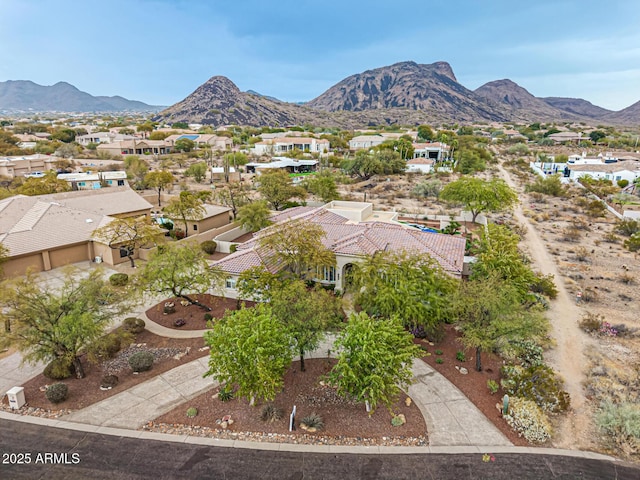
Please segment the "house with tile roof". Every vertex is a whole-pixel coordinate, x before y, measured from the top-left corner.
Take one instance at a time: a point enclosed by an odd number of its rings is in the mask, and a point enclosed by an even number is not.
[[[321,207],[297,207],[280,212],[272,217],[272,221],[276,223],[291,221],[306,221],[320,225],[324,231],[323,245],[335,253],[336,265],[319,272],[318,281],[328,285],[334,285],[336,290],[343,290],[350,271],[355,263],[360,261],[365,257],[380,251],[405,251],[427,255],[436,261],[445,272],[457,278],[462,276],[464,264],[465,239],[457,236],[422,231],[413,227],[399,223],[395,212],[386,212],[374,211],[372,203],[358,202],[334,201]],[[237,283],[240,274],[250,268],[262,266],[273,273],[277,272],[280,267],[274,262],[272,253],[260,247],[260,238],[268,233],[273,226],[256,233],[250,241],[238,245],[236,252],[212,264],[228,273],[225,295],[231,298],[238,298]]]
[[[330,147],[330,142],[325,139],[320,139],[309,137],[277,137],[260,141],[254,144],[251,152],[256,155],[279,155],[296,150],[309,153],[327,153]]]
[[[152,206],[128,187],[115,187],[111,189],[71,192],[37,196],[29,196],[19,195],[0,200],[0,242],[9,250],[9,259],[3,266],[5,276],[23,275],[30,269],[35,272],[50,270],[69,264],[84,261],[93,261],[98,257],[111,265],[127,261],[127,257],[120,255],[118,251],[92,239],[93,231],[118,217],[149,215]]]

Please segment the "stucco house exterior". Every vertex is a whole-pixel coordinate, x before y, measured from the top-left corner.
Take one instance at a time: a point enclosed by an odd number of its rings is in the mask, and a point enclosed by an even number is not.
[[[371,255],[379,251],[408,251],[428,255],[438,262],[445,272],[455,277],[462,277],[464,263],[465,239],[457,236],[426,232],[396,222],[396,212],[386,212],[374,211],[372,203],[335,201],[320,207],[298,207],[286,210],[273,216],[271,220],[276,223],[294,220],[302,220],[319,224],[326,233],[321,242],[335,253],[336,265],[319,272],[318,282],[335,286],[335,290],[345,290],[345,281],[354,263],[361,261],[364,256]],[[227,273],[225,296],[238,299],[237,283],[240,274],[249,268],[263,266],[273,272],[278,271],[278,266],[271,261],[269,252],[258,248],[260,236],[269,235],[269,228],[255,234],[253,239],[237,246],[237,251],[213,264]]]
[[[325,139],[319,139],[307,137],[279,137],[270,139],[263,140],[254,144],[254,146],[251,150],[254,155],[278,155],[295,150],[299,150],[303,152],[314,153],[327,153],[330,147],[330,142]]]
[[[4,275],[9,277],[25,274],[28,269],[37,272],[49,270],[73,263],[84,261],[95,261],[96,257],[108,264],[115,264],[127,261],[126,256],[122,257],[117,250],[111,249],[106,245],[92,239],[93,231],[117,217],[137,217],[150,214],[152,205],[126,186],[109,189],[69,192],[48,195],[34,196],[19,195],[0,200],[0,241],[9,251],[9,260],[3,265]]]

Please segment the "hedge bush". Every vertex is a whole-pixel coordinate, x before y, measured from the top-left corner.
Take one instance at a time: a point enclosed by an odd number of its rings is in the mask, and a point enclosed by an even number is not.
[[[106,375],[102,377],[101,382],[101,387],[109,389],[114,387],[118,384],[119,380],[119,378],[115,375]]]
[[[133,334],[137,334],[142,332],[145,328],[146,324],[144,320],[136,317],[127,317],[123,322],[123,328],[127,331]]]
[[[128,281],[128,274],[124,273],[114,273],[109,277],[109,281],[112,286],[123,286],[127,285]]]
[[[207,240],[209,241],[204,241],[200,246],[202,250],[206,253],[210,255],[214,253],[215,253],[217,244],[216,243],[216,242],[212,240]]]
[[[111,333],[104,336],[101,343],[99,351],[99,356],[107,358],[114,358],[121,349],[121,339],[117,334]]]
[[[130,366],[134,372],[141,372],[149,370],[153,364],[154,360],[153,354],[147,351],[141,351],[133,354],[128,360]]]
[[[43,375],[47,378],[54,380],[62,380],[68,378],[73,375],[74,371],[73,365],[68,360],[59,358],[53,360],[45,367],[43,371]]]
[[[509,413],[503,417],[509,425],[520,435],[532,443],[537,444],[544,443],[551,437],[552,429],[547,417],[535,402],[518,397],[510,398]]]
[[[52,403],[56,404],[65,401],[68,397],[68,388],[66,384],[62,383],[57,383],[49,386],[45,391],[45,395],[48,400]]]

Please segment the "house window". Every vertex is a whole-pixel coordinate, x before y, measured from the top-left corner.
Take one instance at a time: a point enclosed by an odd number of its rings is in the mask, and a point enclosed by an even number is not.
[[[237,283],[237,279],[232,277],[226,279],[226,283],[225,284],[227,289],[231,289],[235,290],[236,288]]]
[[[78,182],[78,186],[80,187],[84,187],[85,186],[85,182]]]
[[[124,180],[118,180],[117,183],[118,186],[124,186]]]
[[[196,231],[198,230],[198,225],[196,224],[193,225],[193,230]]]
[[[333,267],[324,267],[320,270],[319,268],[318,271],[318,275],[320,280],[324,282],[328,282],[335,283],[336,279],[336,272],[335,267],[331,266]]]

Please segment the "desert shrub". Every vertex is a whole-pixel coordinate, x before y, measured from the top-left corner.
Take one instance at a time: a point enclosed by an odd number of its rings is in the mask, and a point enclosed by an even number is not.
[[[278,421],[282,419],[284,415],[283,409],[277,406],[272,403],[268,403],[263,406],[261,413],[261,420],[267,422],[267,421],[272,423]]]
[[[176,240],[180,240],[186,237],[184,230],[180,229],[174,229],[170,231],[170,237]]]
[[[456,360],[460,362],[466,362],[467,359],[465,353],[462,351],[457,351],[456,354]]]
[[[444,362],[445,361],[441,358],[436,358],[435,363],[438,364],[443,364]]]
[[[583,330],[588,333],[595,333],[599,331],[602,326],[604,322],[604,316],[590,312],[586,312],[583,316],[579,323],[579,327]]]
[[[427,338],[427,333],[423,325],[416,325],[416,326],[410,329],[411,334],[415,337],[413,338],[423,339]]]
[[[534,293],[539,293],[553,299],[557,298],[558,290],[555,284],[553,274],[544,275],[538,274],[540,275],[535,275],[533,282],[530,286],[530,290]]]
[[[43,370],[43,375],[47,378],[54,380],[62,380],[70,377],[74,372],[73,364],[66,359],[62,358],[56,358],[49,363]]]
[[[566,228],[562,232],[562,240],[569,242],[577,242],[581,239],[582,234],[581,230],[575,226],[571,226]]]
[[[147,351],[141,351],[135,353],[129,357],[128,362],[130,366],[134,372],[141,372],[149,370],[153,364],[154,360],[153,354]]]
[[[625,179],[621,179],[616,182],[618,186],[618,187],[623,188],[627,187],[629,185],[629,181]]]
[[[628,249],[628,250],[632,252],[636,252],[640,251],[640,232],[633,234],[630,238],[624,241],[624,247]]]
[[[534,182],[526,186],[525,191],[528,192],[535,192],[541,194],[557,197],[565,196],[566,188],[562,183],[559,175],[553,175],[542,178],[538,176]]]
[[[601,217],[605,216],[606,209],[606,205],[602,201],[593,199],[585,205],[585,213],[591,217],[595,218],[597,217]]]
[[[529,367],[513,366],[507,366],[503,367],[503,375],[502,386],[507,394],[533,401],[544,411],[554,413],[566,411],[570,404],[570,399],[569,394],[562,389],[562,382],[551,368],[545,365],[538,365]]]
[[[391,420],[391,422],[392,426],[397,427],[401,426],[405,423],[403,419],[403,418],[398,415],[394,415]]]
[[[619,446],[626,450],[638,454],[640,451],[640,404],[627,402],[616,404],[608,401],[602,403],[600,411],[596,418],[596,423],[601,431],[604,433]]]
[[[543,348],[532,340],[513,340],[501,348],[500,354],[509,361],[516,363],[525,368],[543,365]]]
[[[509,154],[516,155],[527,155],[530,153],[528,148],[525,144],[521,143],[517,143],[517,144],[509,146],[507,149],[507,153]]]
[[[590,288],[585,288],[583,292],[582,293],[582,301],[589,303],[593,303],[598,301],[598,294],[594,289]]]
[[[123,328],[128,332],[135,334],[141,333],[144,329],[146,325],[145,321],[140,318],[134,317],[127,317],[123,322]]]
[[[106,358],[114,358],[121,349],[121,338],[117,334],[113,333],[109,333],[102,338],[99,345],[97,354],[101,357]]]
[[[492,395],[496,393],[499,389],[499,384],[495,381],[491,379],[487,380],[487,386],[489,390]]]
[[[603,240],[606,242],[611,243],[618,243],[620,239],[619,238],[614,232],[609,232],[603,236]]]
[[[197,416],[198,412],[197,408],[193,407],[189,407],[186,412],[186,416],[189,418],[193,418]]]
[[[213,315],[209,313],[205,313],[204,316],[204,320],[207,322],[213,320]]]
[[[306,416],[301,419],[301,426],[308,431],[316,431],[324,429],[324,422],[321,416],[315,413]]]
[[[187,322],[183,319],[181,318],[177,318],[179,319],[174,320],[173,325],[176,327],[181,327],[185,325],[186,325]]]
[[[165,302],[165,303],[163,307],[163,313],[166,314],[171,314],[175,313],[176,309],[175,308],[175,304],[172,302]]]
[[[590,258],[591,254],[589,250],[585,247],[584,246],[580,246],[575,249],[576,259],[580,262],[584,262],[586,261]]]
[[[237,250],[237,244],[231,244],[229,249],[230,251],[230,253],[235,253]]]
[[[552,429],[547,417],[538,405],[534,402],[523,398],[516,397],[510,399],[509,412],[504,417],[507,423],[520,435],[530,442],[536,444],[540,444],[545,442],[551,437]]]
[[[226,387],[221,387],[218,393],[218,397],[222,402],[226,402],[231,400],[234,398],[234,394],[233,389],[229,386],[224,386]]]
[[[625,220],[623,219],[616,223],[614,230],[622,235],[630,237],[636,233],[640,232],[640,222],[637,220]]]
[[[63,383],[57,383],[47,387],[45,391],[45,395],[48,400],[52,403],[56,404],[65,401],[68,397],[68,386]]]
[[[628,273],[622,273],[619,277],[619,281],[624,284],[629,285],[631,285],[635,283],[635,277],[632,275]]]
[[[115,375],[106,375],[102,377],[100,386],[103,388],[109,389],[114,387],[118,384],[119,380],[119,378]]]
[[[412,193],[417,197],[438,197],[439,194],[442,188],[442,182],[436,178],[431,180],[426,180],[418,184],[413,188]]]
[[[209,241],[204,241],[200,246],[202,250],[206,253],[210,255],[214,253],[215,253],[217,244],[216,243],[216,242],[212,240],[207,240]]]
[[[123,286],[127,285],[128,281],[128,274],[124,273],[114,273],[109,277],[109,281],[112,286]]]

